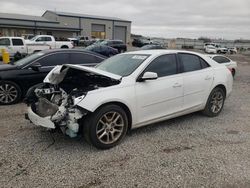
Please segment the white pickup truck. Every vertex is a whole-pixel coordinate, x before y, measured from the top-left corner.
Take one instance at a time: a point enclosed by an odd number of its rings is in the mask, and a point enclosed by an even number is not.
[[[50,46],[52,48],[50,49],[61,48],[72,48],[74,47],[73,42],[69,41],[56,41],[54,37],[50,35],[38,35],[34,37],[28,41],[28,40],[25,41],[29,44],[46,44]]]
[[[21,37],[0,37],[0,57],[2,56],[1,49],[5,49],[10,55],[11,58],[13,58],[16,53],[19,53],[24,56],[37,52],[48,49],[50,49],[50,46],[45,44],[27,44],[23,38]]]

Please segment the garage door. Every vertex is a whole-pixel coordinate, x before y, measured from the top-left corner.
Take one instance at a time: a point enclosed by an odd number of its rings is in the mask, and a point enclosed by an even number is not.
[[[92,32],[91,33],[92,37],[103,39],[105,39],[106,35],[105,29],[105,25],[97,24],[92,24],[91,27]]]
[[[92,32],[105,32],[105,25],[97,24],[92,24]]]
[[[114,39],[119,40],[121,40],[126,43],[126,27],[122,26],[115,26],[114,33]]]

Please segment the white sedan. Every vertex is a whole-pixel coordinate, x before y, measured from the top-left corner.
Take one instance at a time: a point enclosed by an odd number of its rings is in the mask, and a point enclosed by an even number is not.
[[[46,77],[43,84],[30,89],[27,95],[26,101],[29,105],[26,117],[28,119],[36,125],[52,129],[60,128],[63,132],[71,137],[75,137],[79,134],[83,133],[87,141],[98,148],[107,149],[117,145],[124,137],[128,130],[154,123],[197,111],[201,111],[206,115],[211,117],[216,116],[222,111],[225,99],[231,94],[233,81],[230,71],[223,65],[217,63],[207,56],[196,53],[183,51],[159,50],[147,50],[145,51],[138,51],[120,54],[106,60],[95,68],[73,65],[65,65],[54,68]]]
[[[209,55],[210,59],[211,58],[218,63],[223,64],[230,70],[233,76],[234,77],[236,73],[237,66],[237,62],[234,61],[225,56],[221,55]]]

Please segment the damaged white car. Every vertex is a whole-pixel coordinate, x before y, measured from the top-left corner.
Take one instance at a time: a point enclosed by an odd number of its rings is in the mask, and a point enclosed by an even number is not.
[[[106,60],[95,68],[73,65],[65,65],[54,68],[46,77],[43,84],[38,85],[30,89],[27,94],[26,101],[28,105],[28,111],[26,118],[36,125],[45,127],[51,129],[60,129],[66,134],[72,137],[82,134],[85,136],[86,140],[98,148],[107,149],[117,145],[124,137],[128,130],[197,111],[201,111],[208,116],[216,116],[221,112],[226,98],[232,92],[232,77],[230,71],[224,66],[217,63],[208,57],[197,53],[181,51],[161,50],[147,50],[120,54]]]

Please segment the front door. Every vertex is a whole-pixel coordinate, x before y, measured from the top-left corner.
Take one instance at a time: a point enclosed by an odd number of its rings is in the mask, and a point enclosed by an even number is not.
[[[165,116],[170,115],[177,112],[182,109],[183,101],[183,79],[181,74],[177,74],[178,72],[177,66],[176,55],[174,54],[167,55],[163,55],[159,57],[152,61],[148,67],[143,72],[154,72],[158,74],[158,79],[154,80],[149,80],[141,82],[137,82],[135,86],[135,90],[137,99],[137,124],[144,123],[148,121],[164,117]]]

